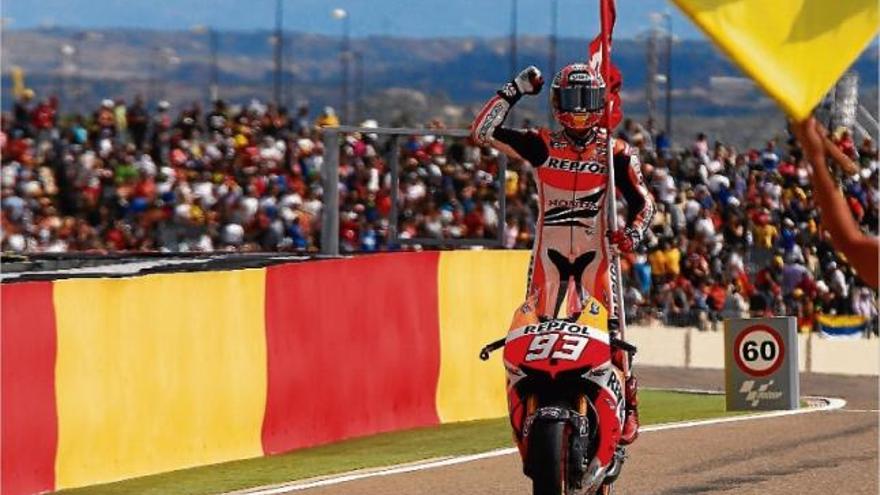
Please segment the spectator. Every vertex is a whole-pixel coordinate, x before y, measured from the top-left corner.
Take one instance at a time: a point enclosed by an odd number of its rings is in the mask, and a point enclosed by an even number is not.
[[[654,285],[659,286],[666,282],[668,273],[668,266],[666,258],[666,250],[669,245],[669,241],[665,240],[660,246],[654,246],[651,250],[648,256],[648,261],[651,267],[652,281]]]
[[[332,107],[326,106],[322,113],[318,118],[315,125],[319,127],[339,127],[339,120],[335,113],[335,111]]]
[[[22,135],[26,137],[33,137],[33,131],[31,126],[32,110],[31,105],[35,94],[32,89],[26,87],[17,98],[13,110],[13,115],[14,129],[18,131]]]
[[[132,106],[126,109],[126,115],[125,120],[133,143],[138,151],[143,150],[147,133],[149,121],[149,115],[144,105],[142,97],[138,94]]]
[[[769,140],[766,144],[765,148],[761,155],[761,161],[763,170],[767,172],[774,172],[779,164],[779,157],[776,152],[776,144],[774,140]]]

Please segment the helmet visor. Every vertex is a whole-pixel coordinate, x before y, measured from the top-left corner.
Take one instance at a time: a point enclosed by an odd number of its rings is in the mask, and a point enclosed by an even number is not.
[[[596,88],[581,85],[563,88],[554,88],[554,90],[558,104],[558,110],[564,112],[594,112],[603,109],[604,103],[605,87]]]

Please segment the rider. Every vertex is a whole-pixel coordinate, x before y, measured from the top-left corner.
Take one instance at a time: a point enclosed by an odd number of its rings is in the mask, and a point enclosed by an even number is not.
[[[581,299],[588,293],[608,306],[613,295],[608,276],[612,261],[606,236],[618,252],[631,252],[638,246],[649,227],[654,210],[652,198],[644,182],[637,153],[624,142],[612,138],[615,185],[627,203],[628,225],[614,232],[609,232],[604,198],[608,179],[607,161],[607,130],[601,126],[604,111],[606,86],[600,74],[587,64],[575,63],[564,67],[552,80],[550,100],[554,117],[563,129],[555,132],[545,128],[534,130],[513,129],[502,126],[509,111],[523,95],[537,95],[544,83],[539,69],[531,65],[501,88],[483,107],[471,127],[471,135],[478,144],[491,145],[511,157],[525,159],[535,167],[539,198],[539,212],[530,268],[528,295],[537,298],[537,314],[557,318],[566,293]],[[638,435],[637,382],[632,374],[626,381],[626,417],[621,437],[622,444],[632,443]],[[613,353],[612,361],[621,369],[626,355],[621,351]]]

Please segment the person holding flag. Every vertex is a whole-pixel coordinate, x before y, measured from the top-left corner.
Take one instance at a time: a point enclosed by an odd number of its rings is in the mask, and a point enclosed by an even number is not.
[[[603,23],[603,33],[591,45],[591,63],[571,63],[556,74],[551,83],[550,100],[554,117],[562,129],[513,129],[503,125],[509,111],[523,96],[539,94],[545,81],[537,67],[530,66],[501,88],[481,109],[471,127],[472,138],[479,144],[492,146],[513,158],[527,160],[535,167],[539,196],[537,228],[529,273],[528,298],[536,300],[537,314],[550,318],[557,318],[567,294],[570,308],[568,316],[580,311],[579,302],[591,295],[611,309],[618,305],[617,282],[612,276],[618,252],[632,252],[644,238],[654,212],[653,199],[645,184],[636,152],[624,142],[612,138],[610,132],[623,116],[618,107],[619,73],[603,76],[600,70],[608,52],[602,48],[604,39],[610,43],[610,24]],[[621,437],[622,444],[630,444],[638,435],[637,384],[636,377],[628,373],[625,387],[626,417]],[[612,230],[608,204],[614,205],[607,192],[612,187],[624,197],[629,217],[626,226]],[[629,364],[625,352],[614,352],[612,362],[623,370],[628,370]],[[616,178],[611,187],[609,178]]]
[[[832,2],[789,0],[775,2],[770,10],[764,0],[743,0],[735,2],[708,2],[701,0],[672,0],[691,20],[749,76],[775,100],[792,121],[791,129],[801,145],[807,160],[813,167],[810,177],[821,216],[822,227],[830,233],[833,246],[845,255],[862,280],[876,290],[880,285],[880,239],[862,232],[853,217],[847,199],[841,191],[828,168],[828,155],[844,170],[850,173],[859,170],[835,143],[827,138],[827,133],[811,114],[828,92],[876,37],[880,23],[880,4],[875,0],[849,0],[845,2]]]
[[[805,157],[812,165],[811,180],[815,197],[820,210],[822,228],[828,231],[834,247],[845,255],[861,280],[875,290],[880,289],[880,239],[862,232],[853,216],[845,197],[839,188],[828,167],[827,154],[844,169],[858,169],[845,154],[827,136],[827,132],[813,116],[803,121],[792,125],[792,131],[803,148]]]

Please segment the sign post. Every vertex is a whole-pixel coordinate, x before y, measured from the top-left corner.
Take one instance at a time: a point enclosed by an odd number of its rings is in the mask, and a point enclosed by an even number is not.
[[[725,320],[725,357],[726,403],[728,411],[775,410],[790,410],[799,408],[799,385],[796,317],[778,317],[777,318],[733,319]]]

